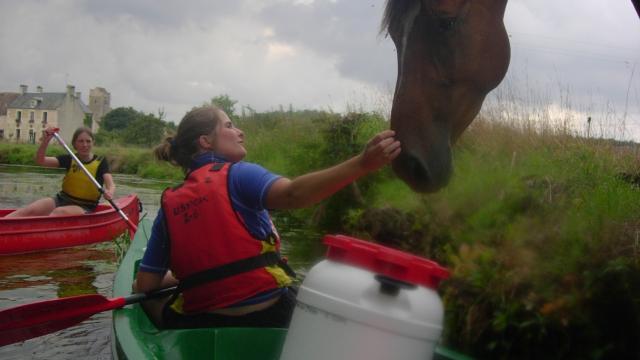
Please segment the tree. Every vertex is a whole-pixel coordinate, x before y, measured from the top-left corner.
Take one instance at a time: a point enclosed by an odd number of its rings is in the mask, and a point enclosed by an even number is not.
[[[237,101],[230,98],[227,94],[223,94],[215,97],[210,100],[210,104],[218,107],[224,111],[230,118],[235,118],[235,105]]]
[[[130,145],[151,146],[159,143],[164,135],[166,123],[155,116],[151,114],[140,116],[127,126],[125,131],[122,134],[122,139],[124,143]]]
[[[124,129],[136,119],[141,116],[146,116],[142,113],[137,111],[131,107],[119,107],[108,112],[104,117],[100,124],[100,129],[107,131],[115,131]]]
[[[83,121],[83,125],[88,128],[91,129],[92,129],[93,119],[92,121],[92,116],[89,114],[85,114]]]

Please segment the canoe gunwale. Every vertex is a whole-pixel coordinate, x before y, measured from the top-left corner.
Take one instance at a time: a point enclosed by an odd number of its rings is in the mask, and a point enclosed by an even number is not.
[[[10,255],[65,248],[75,246],[95,243],[110,240],[127,230],[129,227],[116,210],[108,205],[100,204],[105,209],[87,214],[66,216],[40,216],[16,218],[0,218],[0,256]],[[115,200],[116,204],[129,218],[136,225],[139,220],[140,201],[134,193]],[[5,215],[10,211],[4,210]]]

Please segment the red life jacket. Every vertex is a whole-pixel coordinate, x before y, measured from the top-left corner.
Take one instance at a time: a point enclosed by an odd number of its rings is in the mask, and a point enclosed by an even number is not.
[[[289,285],[291,280],[282,269],[271,261],[267,263],[250,261],[258,257],[261,261],[267,255],[279,258],[280,240],[274,227],[271,236],[263,241],[252,236],[232,206],[228,189],[228,172],[231,167],[230,163],[215,163],[200,167],[189,174],[182,185],[176,188],[165,190],[162,197],[162,205],[166,219],[171,248],[170,267],[173,273],[186,288],[183,292],[184,301],[182,305],[184,313],[196,313],[225,307],[249,298],[260,293]],[[211,277],[202,281],[211,270],[218,273],[211,282]],[[223,268],[236,270],[219,272]],[[253,265],[245,266],[248,259]]]

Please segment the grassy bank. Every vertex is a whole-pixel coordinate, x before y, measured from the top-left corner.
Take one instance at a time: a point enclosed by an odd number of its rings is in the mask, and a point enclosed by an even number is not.
[[[640,333],[640,204],[638,148],[633,144],[576,137],[564,128],[522,126],[517,118],[506,124],[488,119],[478,119],[464,135],[454,150],[455,173],[449,186],[436,194],[416,195],[386,170],[364,179],[316,207],[291,213],[301,221],[320,226],[326,231],[340,231],[386,244],[437,260],[451,270],[453,276],[442,285],[441,291],[446,307],[445,343],[480,359],[589,359],[632,358],[640,354],[637,338]],[[373,114],[351,114],[345,117],[316,112],[289,114],[280,112],[237,121],[246,134],[249,159],[281,174],[291,176],[327,166],[358,152],[373,133],[389,125]],[[150,149],[126,148],[97,148],[95,153],[108,155],[114,170],[146,177],[178,180],[183,176],[178,169],[152,161]],[[30,163],[36,147],[0,144],[0,163]]]
[[[442,287],[447,317],[445,339],[449,345],[479,358],[494,359],[594,359],[635,358],[640,352],[637,336],[640,332],[640,247],[638,240],[640,229],[640,193],[637,182],[638,148],[629,144],[577,138],[561,131],[548,131],[543,137],[539,131],[491,122],[486,120],[476,122],[455,149],[455,174],[449,186],[437,194],[416,196],[394,180],[380,184],[374,205],[352,216],[351,232],[431,257],[446,265],[452,272],[452,277]]]

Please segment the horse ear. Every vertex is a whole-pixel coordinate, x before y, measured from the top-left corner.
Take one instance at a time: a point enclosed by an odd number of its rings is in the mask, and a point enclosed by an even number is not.
[[[640,0],[631,0],[634,7],[635,7],[636,11],[637,12],[639,17],[640,17]]]

